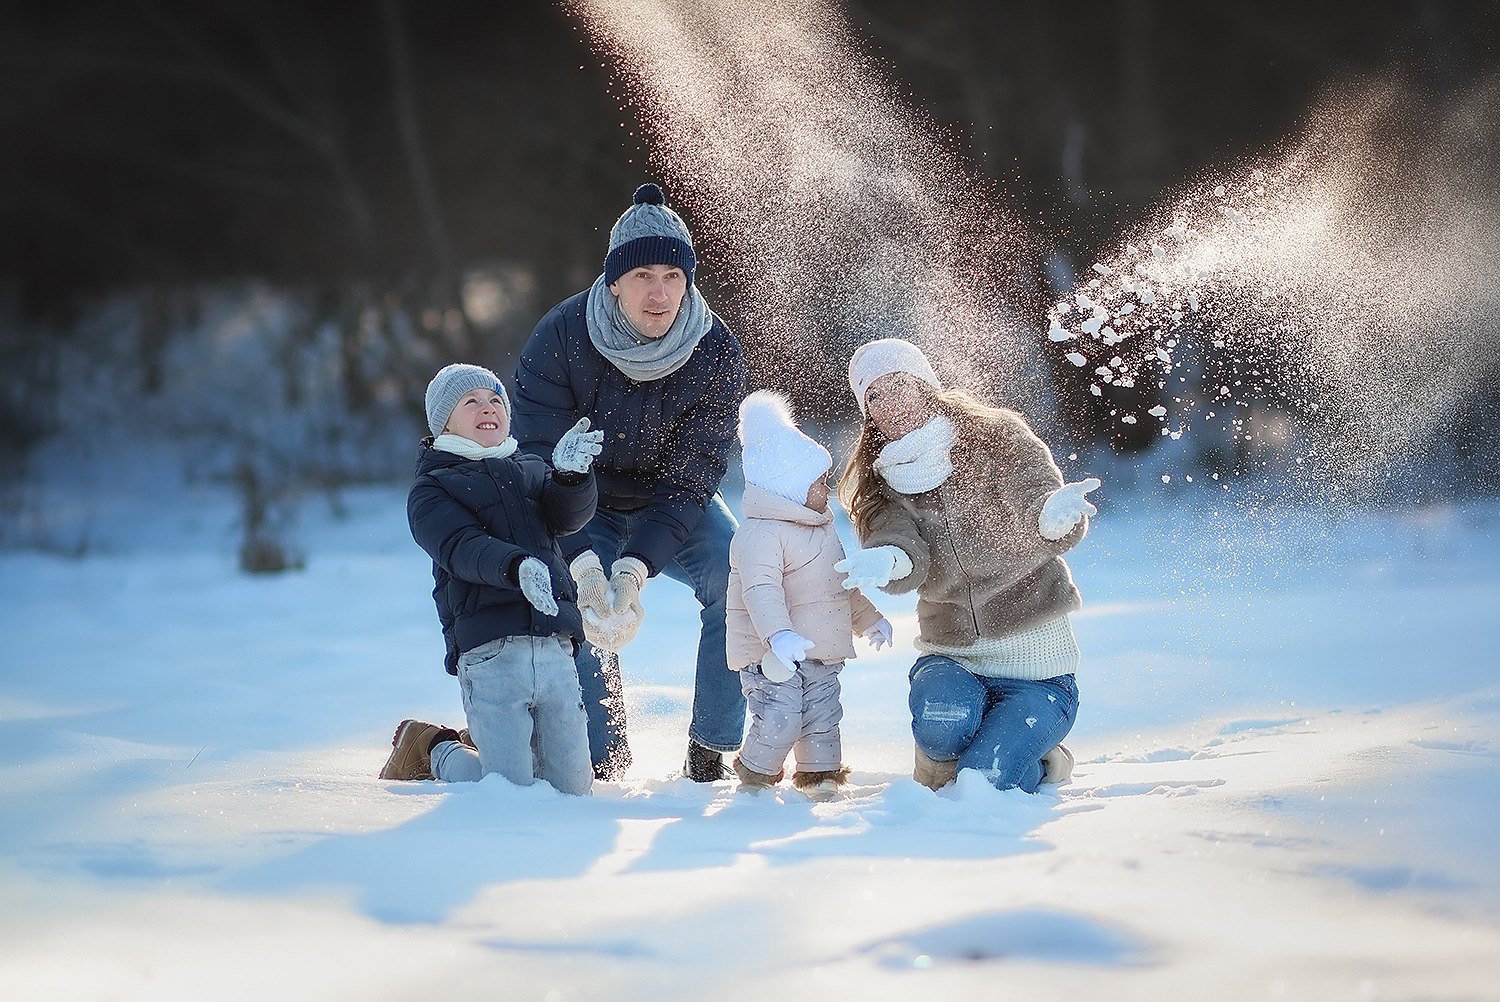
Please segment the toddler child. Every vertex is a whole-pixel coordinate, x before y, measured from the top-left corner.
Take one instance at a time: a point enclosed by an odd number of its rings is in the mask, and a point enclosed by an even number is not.
[[[833,568],[845,555],[828,507],[830,453],[795,427],[787,401],[772,391],[756,391],[741,403],[739,430],[746,484],[742,505],[744,519],[731,541],[727,641],[728,665],[740,674],[752,722],[733,767],[745,788],[766,788],[782,780],[787,752],[795,752],[794,786],[817,798],[832,796],[846,777],[839,730],[842,713],[839,673],[847,659],[855,656],[851,637],[857,632],[879,648],[893,639],[891,625],[861,592],[844,588],[844,576]]]
[[[475,780],[496,771],[515,784],[530,785],[538,776],[566,794],[589,794],[593,777],[580,686],[573,658],[583,630],[573,582],[556,540],[580,529],[593,516],[598,496],[591,463],[601,450],[602,431],[589,431],[584,417],[557,442],[550,466],[541,458],[519,452],[510,431],[510,401],[496,374],[477,365],[455,364],[440,369],[427,388],[424,407],[433,437],[423,442],[407,504],[413,538],[432,557],[435,601],[447,647],[446,670],[458,677],[468,726],[463,733],[419,720],[403,720],[393,739],[393,752],[379,776],[384,779]]]

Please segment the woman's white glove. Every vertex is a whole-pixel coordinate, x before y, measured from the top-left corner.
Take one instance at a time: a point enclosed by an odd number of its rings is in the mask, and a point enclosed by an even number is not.
[[[912,572],[912,564],[908,555],[895,545],[884,545],[866,549],[857,550],[834,565],[834,569],[848,575],[842,586],[846,589],[886,586],[890,581],[906,577]]]
[[[865,639],[878,651],[884,646],[893,644],[893,628],[888,619],[883,617],[862,633],[861,637]]]
[[[582,474],[588,472],[594,460],[602,452],[603,430],[589,431],[590,420],[584,416],[562,435],[554,449],[552,465],[556,469],[571,473]]]
[[[770,638],[770,652],[761,659],[761,672],[771,682],[784,682],[790,679],[809,650],[815,646],[814,642],[798,634],[793,630],[788,629],[779,631]]]
[[[1066,484],[1048,496],[1042,507],[1039,518],[1039,531],[1043,538],[1052,541],[1060,540],[1076,528],[1083,518],[1097,513],[1097,509],[1083,495],[1101,486],[1101,481],[1095,477],[1079,482]]]
[[[633,640],[643,621],[644,611],[640,601],[640,592],[649,576],[649,572],[645,564],[636,557],[624,556],[616,560],[611,569],[609,584],[609,617],[606,622],[611,633],[611,642],[616,645],[608,648],[617,651]]]
[[[548,616],[555,616],[559,610],[553,593],[550,569],[543,561],[535,557],[528,556],[521,561],[517,569],[518,582],[523,595],[536,610]]]

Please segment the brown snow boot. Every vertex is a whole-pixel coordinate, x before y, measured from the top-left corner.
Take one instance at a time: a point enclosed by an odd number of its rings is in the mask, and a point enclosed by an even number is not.
[[[778,771],[774,776],[756,772],[744,764],[737,755],[733,762],[733,768],[741,783],[747,787],[768,788],[775,786],[785,777],[784,768]]]
[[[1072,774],[1075,760],[1070,750],[1065,745],[1059,744],[1046,753],[1041,760],[1043,771],[1042,784],[1061,784],[1069,781]]]
[[[442,740],[459,740],[457,731],[434,724],[408,718],[399,725],[392,740],[393,750],[378,777],[385,780],[433,780],[430,755],[433,745]]]
[[[916,781],[933,790],[939,790],[955,780],[958,765],[957,760],[939,761],[931,759],[920,747],[915,746],[915,763],[913,777]]]
[[[847,781],[850,771],[847,766],[842,766],[835,770],[817,771],[809,772],[799,771],[795,773],[792,778],[793,785],[799,789],[804,789],[818,786],[826,782],[831,783],[835,786],[843,785]]]

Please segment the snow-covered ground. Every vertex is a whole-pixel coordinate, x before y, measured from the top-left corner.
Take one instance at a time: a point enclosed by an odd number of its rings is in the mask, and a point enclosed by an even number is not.
[[[863,656],[845,672],[848,798],[816,804],[789,790],[756,798],[679,779],[697,612],[686,589],[658,580],[644,593],[649,622],[625,656],[635,769],[582,799],[490,778],[469,787],[376,780],[401,717],[461,721],[457,687],[443,671],[426,559],[406,534],[402,487],[350,491],[340,518],[321,502],[304,507],[298,533],[306,569],[268,578],[236,573],[231,499],[213,487],[186,487],[148,506],[102,470],[67,503],[38,493],[27,508],[81,555],[0,552],[0,997],[8,999],[756,999],[817,991],[848,998],[1193,999],[1500,999],[1500,699],[1492,634],[1500,618],[1500,504],[1338,513],[1235,507],[1225,495],[1097,492],[1101,516],[1070,560],[1087,602],[1075,625],[1084,653],[1074,781],[1036,796],[993,790],[971,773],[940,794],[914,784],[905,697],[914,623],[911,599],[882,601],[899,630],[896,651]]]

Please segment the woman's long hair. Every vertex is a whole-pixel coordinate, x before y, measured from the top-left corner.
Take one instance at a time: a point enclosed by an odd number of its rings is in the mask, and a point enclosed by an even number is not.
[[[838,497],[861,541],[867,536],[875,518],[891,500],[880,488],[880,478],[872,466],[880,452],[890,441],[866,414],[852,455],[839,481]],[[963,389],[935,389],[923,381],[919,388],[938,414],[944,414],[953,423],[956,442],[971,441],[977,426],[992,423],[1002,411],[984,403]]]

